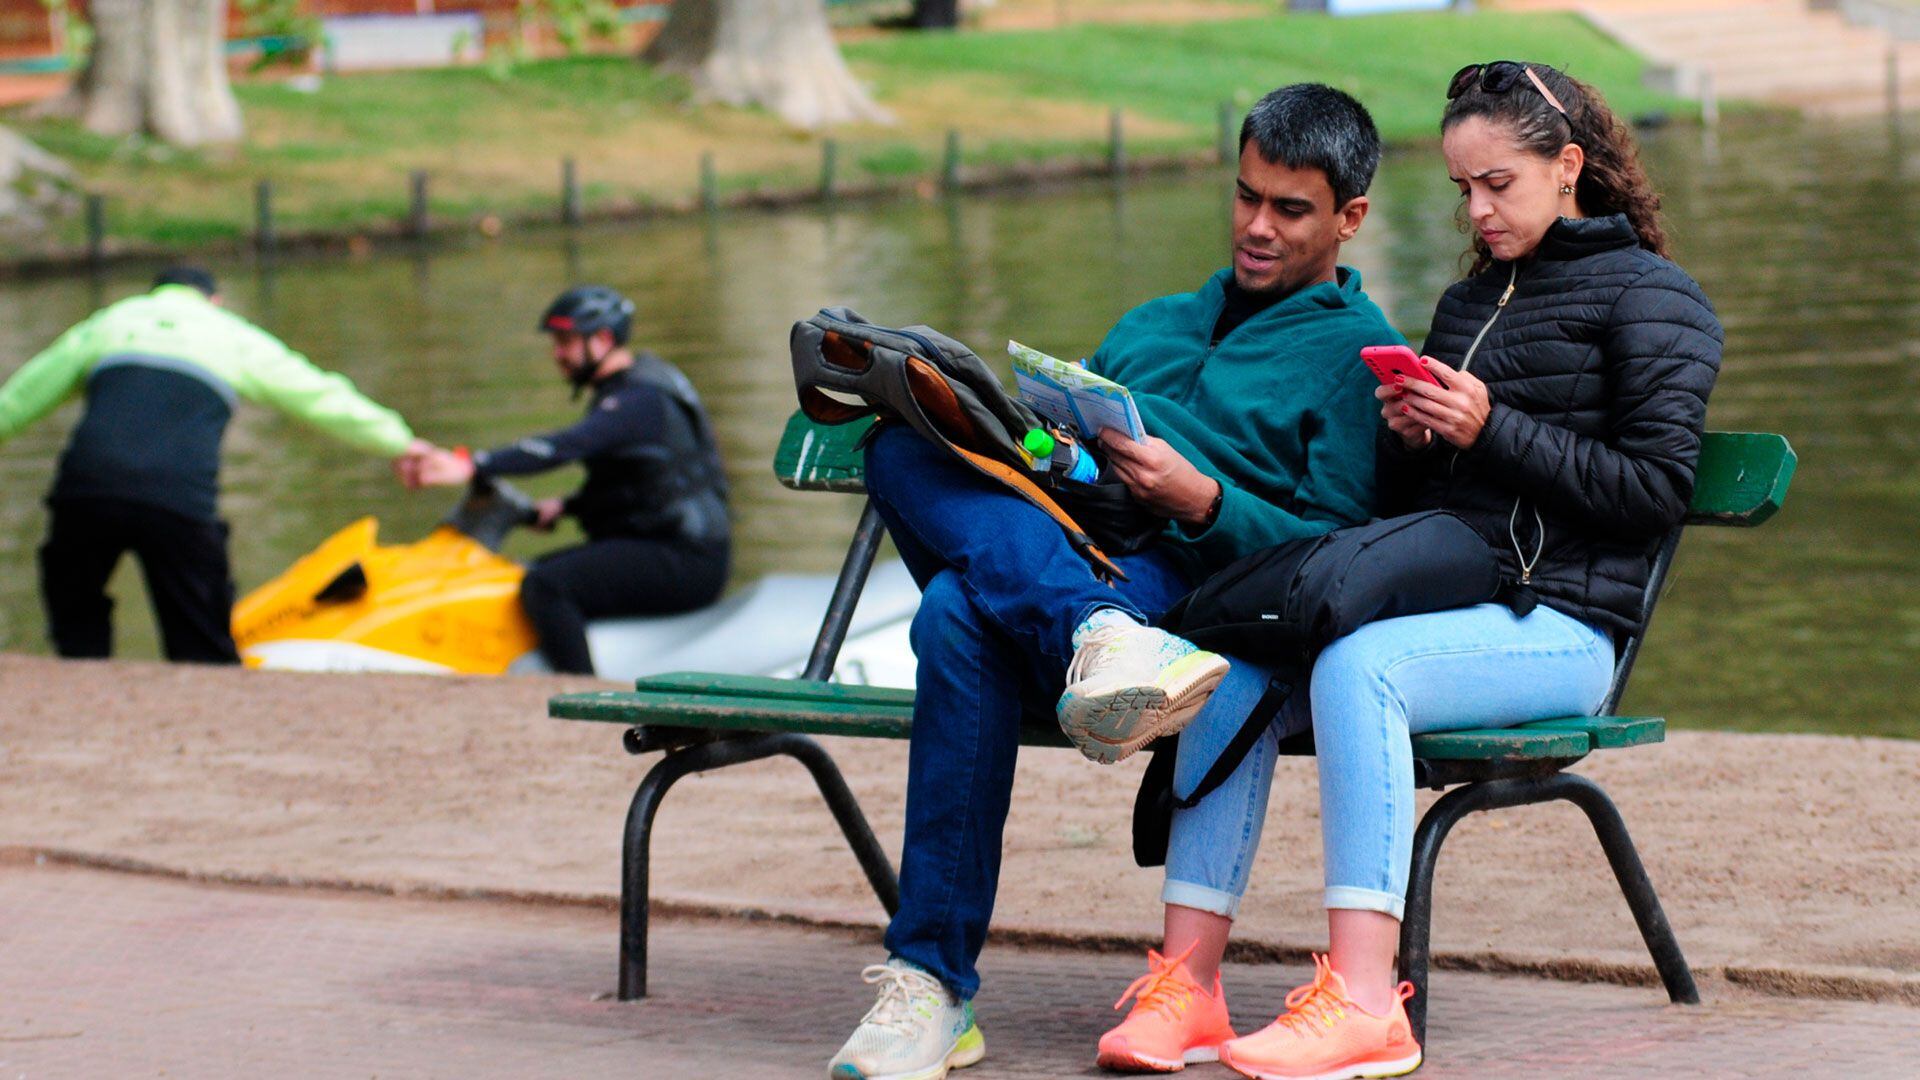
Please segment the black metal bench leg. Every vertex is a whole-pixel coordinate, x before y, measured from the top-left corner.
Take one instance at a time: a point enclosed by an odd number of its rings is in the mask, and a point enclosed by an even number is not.
[[[837,765],[826,751],[811,737],[797,734],[775,736],[780,742],[779,751],[800,761],[810,772],[875,893],[890,917],[897,912],[899,905],[899,888],[897,875]]]
[[[1416,830],[1400,939],[1400,978],[1413,984],[1415,992],[1405,1005],[1415,1041],[1425,1046],[1433,877],[1441,846],[1452,827],[1467,814],[1486,808],[1485,784],[1474,783],[1446,793],[1429,808]]]
[[[650,894],[649,876],[651,831],[657,810],[668,789],[680,779],[710,766],[712,748],[726,744],[715,743],[697,746],[668,754],[650,769],[637,788],[627,815],[623,843],[618,999],[625,1002],[646,997],[647,992],[647,947]]]
[[[1540,782],[1551,791],[1553,796],[1574,803],[1587,815],[1606,854],[1671,1001],[1680,1004],[1699,1004],[1698,989],[1650,880],[1618,810],[1601,788],[1586,777],[1569,773],[1559,773]]]
[[[1559,800],[1570,801],[1586,813],[1605,852],[1672,1002],[1698,1004],[1697,987],[1616,807],[1597,784],[1578,774],[1559,772],[1545,777],[1477,782],[1449,791],[1431,806],[1416,830],[1400,943],[1400,977],[1414,985],[1415,993],[1406,1006],[1415,1039],[1425,1046],[1433,877],[1440,849],[1449,831],[1461,818],[1476,811]]]
[[[641,999],[647,995],[647,947],[650,898],[650,843],[654,817],[668,789],[686,775],[778,755],[792,756],[809,770],[881,903],[890,916],[898,909],[898,878],[835,763],[821,746],[808,736],[788,733],[733,737],[672,750],[649,770],[636,790],[626,819],[623,854],[618,1000],[626,1001]]]

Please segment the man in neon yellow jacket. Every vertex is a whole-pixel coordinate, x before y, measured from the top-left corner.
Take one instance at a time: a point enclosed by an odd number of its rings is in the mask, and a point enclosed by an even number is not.
[[[160,274],[151,292],[114,303],[74,326],[0,385],[0,442],[9,438],[78,393],[86,394],[87,407],[62,456],[51,493],[49,535],[39,554],[42,593],[53,643],[62,657],[106,657],[112,653],[111,606],[104,585],[121,556],[131,549],[141,562],[168,660],[233,664],[239,661],[229,624],[234,593],[227,553],[227,528],[217,515],[219,448],[236,403],[243,398],[284,412],[352,446],[392,458],[397,468],[426,449],[398,414],[362,396],[344,376],[323,371],[266,331],[223,309],[213,276],[198,268],[176,267]]]

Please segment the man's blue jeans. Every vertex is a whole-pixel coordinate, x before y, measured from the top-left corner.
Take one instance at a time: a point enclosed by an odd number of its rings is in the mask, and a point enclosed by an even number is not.
[[[1109,606],[1150,622],[1190,588],[1173,561],[1157,548],[1116,560],[1130,578],[1113,586],[1099,582],[1051,517],[904,427],[892,425],[878,435],[866,451],[866,487],[923,595],[910,632],[919,667],[910,745],[900,904],[884,939],[889,952],[929,970],[964,1001],[979,989],[976,961],[985,941],[999,876],[1003,830],[1010,802],[1023,708],[1051,718],[1072,653],[1071,632],[1093,610]]]

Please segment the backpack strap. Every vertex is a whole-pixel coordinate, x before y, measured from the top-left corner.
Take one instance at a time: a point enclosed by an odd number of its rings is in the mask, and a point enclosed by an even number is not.
[[[925,413],[941,422],[930,426],[939,436],[942,444],[970,466],[1014,491],[1055,520],[1076,552],[1088,560],[1097,575],[1104,581],[1128,580],[1128,576],[1090,538],[1083,527],[1050,494],[1036,484],[1025,471],[961,444],[954,436],[964,439],[977,436],[973,421],[959,405],[947,380],[927,361],[909,355],[906,361],[908,379],[915,404]]]
[[[1173,793],[1173,808],[1180,810],[1192,809],[1227,780],[1246,757],[1291,697],[1295,686],[1276,673],[1243,722],[1242,726],[1189,795],[1183,798]]]

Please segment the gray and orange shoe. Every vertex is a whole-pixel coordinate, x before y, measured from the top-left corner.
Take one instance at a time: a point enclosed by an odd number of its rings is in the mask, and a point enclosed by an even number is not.
[[[985,1056],[985,1044],[969,1002],[960,1001],[928,971],[895,956],[883,964],[871,965],[862,971],[862,980],[878,988],[877,1000],[828,1066],[829,1080],[943,1080],[951,1070],[975,1064]]]
[[[1103,609],[1088,617],[1074,632],[1075,655],[1067,670],[1067,685],[1056,706],[1057,720],[1072,743],[1087,757],[1104,765],[1120,762],[1159,737],[1178,733],[1194,718],[1230,668],[1227,660],[1165,631],[1142,625],[1115,609]]]

